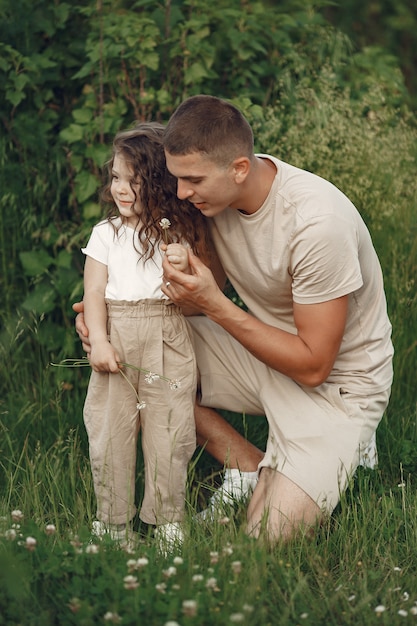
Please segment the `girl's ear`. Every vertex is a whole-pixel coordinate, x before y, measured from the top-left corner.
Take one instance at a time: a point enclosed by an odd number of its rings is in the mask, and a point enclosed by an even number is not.
[[[232,165],[234,177],[237,184],[240,184],[244,182],[250,170],[250,160],[246,157],[240,157],[234,161]]]

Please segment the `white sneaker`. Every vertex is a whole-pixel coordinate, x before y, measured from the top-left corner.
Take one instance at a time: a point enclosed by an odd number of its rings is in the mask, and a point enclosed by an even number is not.
[[[99,539],[103,539],[103,537],[107,536],[122,547],[131,548],[137,543],[137,533],[135,533],[129,524],[106,524],[103,522],[95,519],[92,523],[92,534]]]
[[[172,522],[170,523],[162,524],[155,527],[154,536],[158,543],[158,550],[162,555],[167,556],[176,551],[180,551],[184,540],[184,534],[181,522]]]
[[[234,505],[248,500],[252,494],[256,486],[258,479],[258,472],[242,472],[238,469],[226,469],[224,475],[224,479],[222,484],[213,494],[210,498],[206,509],[196,515],[199,520],[210,522],[225,515]]]

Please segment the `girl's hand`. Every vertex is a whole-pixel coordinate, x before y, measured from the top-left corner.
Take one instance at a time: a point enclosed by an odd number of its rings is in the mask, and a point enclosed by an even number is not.
[[[169,262],[174,268],[178,270],[186,273],[190,273],[188,258],[188,248],[178,243],[171,243],[166,246],[165,255]]]

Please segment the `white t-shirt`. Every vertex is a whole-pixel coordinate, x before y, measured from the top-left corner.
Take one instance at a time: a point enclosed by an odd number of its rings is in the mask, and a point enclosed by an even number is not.
[[[116,234],[112,225],[106,220],[101,222],[94,227],[90,238],[86,247],[81,249],[83,253],[108,267],[108,281],[104,297],[111,299],[133,301],[151,298],[161,299],[166,297],[160,289],[162,282],[162,256],[159,246],[155,248],[154,256],[145,262],[141,257],[134,245],[134,241],[138,249],[139,243],[138,234],[134,229],[121,223],[121,218],[114,218],[113,222],[116,228],[120,227]]]
[[[277,173],[267,199],[257,212],[248,216],[234,209],[227,209],[210,220],[214,244],[224,269],[234,287],[253,315],[265,323],[295,334],[297,330],[293,318],[293,301],[300,304],[320,303],[349,294],[349,304],[345,333],[337,359],[328,381],[338,383],[352,393],[366,394],[369,390],[380,391],[387,389],[392,382],[392,362],[391,325],[388,318],[381,269],[369,232],[357,210],[347,197],[331,183],[315,175],[297,168],[268,155],[257,155],[271,160],[277,166]]]

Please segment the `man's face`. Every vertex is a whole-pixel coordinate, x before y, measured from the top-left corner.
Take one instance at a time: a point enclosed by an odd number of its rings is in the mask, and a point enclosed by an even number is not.
[[[177,178],[177,194],[180,199],[187,199],[207,217],[212,217],[222,212],[225,208],[230,207],[238,200],[239,190],[235,182],[233,165],[226,168],[221,167],[197,152],[185,155],[172,155],[166,152],[166,161],[168,170]]]

